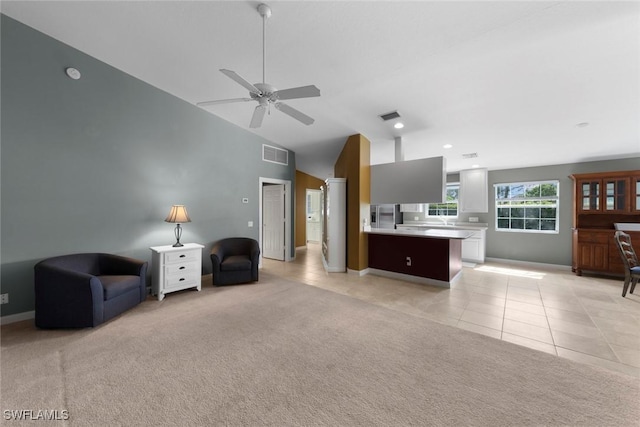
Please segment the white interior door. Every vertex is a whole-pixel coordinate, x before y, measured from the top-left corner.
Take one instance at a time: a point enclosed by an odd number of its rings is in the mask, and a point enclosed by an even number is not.
[[[306,211],[306,238],[307,242],[319,243],[321,239],[321,219],[320,204],[321,190],[314,190],[306,189],[307,196]]]
[[[285,260],[285,185],[263,185],[263,236],[262,249],[264,257],[279,260]]]

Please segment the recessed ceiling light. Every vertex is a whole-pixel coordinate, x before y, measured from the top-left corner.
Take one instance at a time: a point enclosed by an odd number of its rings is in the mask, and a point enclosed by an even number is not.
[[[587,122],[581,122],[576,125],[576,127],[583,128],[589,126],[589,123]]]
[[[451,144],[446,144],[442,146],[444,147],[442,148],[449,149],[453,147],[453,145]]]
[[[473,167],[471,168],[478,168],[481,166],[477,164],[475,164],[471,166]]]
[[[404,124],[402,122],[398,122],[394,124],[394,128],[398,129],[402,129],[404,126]]]

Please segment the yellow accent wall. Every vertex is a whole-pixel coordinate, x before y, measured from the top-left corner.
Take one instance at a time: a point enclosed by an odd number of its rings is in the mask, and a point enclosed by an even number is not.
[[[309,189],[319,190],[324,183],[324,181],[303,172],[296,170],[295,181],[295,247],[306,246],[306,190]]]
[[[334,177],[347,179],[347,269],[358,271],[368,268],[368,239],[366,234],[362,231],[363,219],[370,220],[370,141],[362,135],[356,134],[348,138],[334,166]]]

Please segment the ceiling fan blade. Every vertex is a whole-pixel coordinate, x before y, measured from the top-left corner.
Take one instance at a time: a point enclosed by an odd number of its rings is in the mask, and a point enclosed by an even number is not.
[[[320,96],[320,91],[317,87],[313,85],[298,87],[289,89],[279,90],[274,93],[277,99],[281,100],[301,98],[314,97]]]
[[[251,101],[255,99],[252,98],[236,98],[232,99],[227,99],[210,101],[200,102],[195,105],[202,107],[205,107],[213,105],[230,103],[241,102]]]
[[[267,107],[266,105],[259,105],[255,108],[250,124],[250,128],[258,128],[261,126]]]
[[[314,123],[314,119],[310,117],[296,109],[289,106],[289,105],[279,102],[274,104],[277,109],[306,125],[310,125]]]
[[[260,95],[262,94],[260,90],[256,88],[253,84],[250,83],[235,72],[230,70],[224,69],[220,69],[221,72],[233,80],[247,89],[252,93]]]

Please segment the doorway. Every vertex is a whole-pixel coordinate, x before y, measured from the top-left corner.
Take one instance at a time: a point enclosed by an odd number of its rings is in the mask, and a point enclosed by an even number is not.
[[[321,239],[321,211],[320,207],[321,191],[317,190],[307,189],[306,192],[306,242],[315,243],[320,243]]]
[[[266,178],[261,177],[259,180],[259,240],[261,249],[259,265],[262,265],[262,258],[264,257],[287,261],[291,261],[292,258],[290,249],[292,244],[291,216],[292,196],[291,181],[278,179]],[[281,203],[281,197],[283,197],[283,203]],[[281,240],[280,235],[284,236]]]
[[[272,259],[284,261],[285,257],[285,225],[284,221],[285,215],[285,208],[284,195],[285,189],[283,184],[266,184],[262,187],[263,195],[262,201],[263,205],[263,220],[262,224],[263,228],[262,246],[262,250],[264,257]]]

